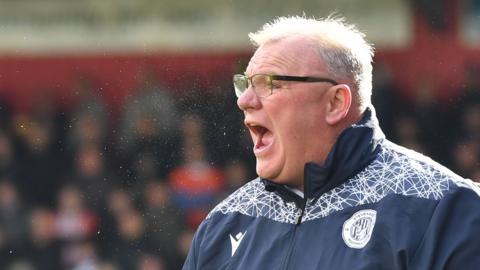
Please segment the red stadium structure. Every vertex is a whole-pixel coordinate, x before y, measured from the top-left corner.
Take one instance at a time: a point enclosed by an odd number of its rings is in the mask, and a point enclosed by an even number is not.
[[[137,74],[146,66],[152,67],[164,84],[179,94],[192,89],[191,79],[195,79],[196,88],[205,89],[219,84],[221,80],[229,80],[232,73],[243,67],[252,51],[208,52],[193,52],[180,53],[174,52],[147,54],[102,54],[18,56],[0,56],[0,96],[13,104],[16,110],[28,110],[34,101],[46,91],[53,91],[61,104],[67,105],[75,99],[75,94],[72,88],[79,75],[88,77],[105,100],[115,108],[119,106],[134,88]],[[386,63],[392,70],[395,83],[403,96],[410,96],[416,83],[423,79],[427,79],[433,81],[438,97],[444,100],[454,97],[463,86],[465,70],[469,65],[480,63],[480,48],[469,48],[460,41],[459,34],[460,1],[448,0],[446,4],[444,20],[448,23],[443,31],[436,31],[428,24],[429,19],[419,9],[415,9],[413,19],[413,37],[410,44],[401,48],[382,48],[376,51],[375,63]]]

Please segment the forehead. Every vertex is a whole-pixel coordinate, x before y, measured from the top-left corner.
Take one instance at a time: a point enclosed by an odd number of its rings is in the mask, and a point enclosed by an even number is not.
[[[326,71],[325,66],[315,46],[313,41],[300,37],[290,37],[283,39],[269,42],[259,47],[252,57],[246,71],[248,75],[263,73],[267,73],[287,75],[295,75],[299,76],[316,74],[311,70],[318,71],[315,73],[322,73]]]

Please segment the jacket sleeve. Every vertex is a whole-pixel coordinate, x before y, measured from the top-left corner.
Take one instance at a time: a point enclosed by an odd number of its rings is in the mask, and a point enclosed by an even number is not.
[[[187,257],[184,263],[182,270],[193,270],[197,269],[196,266],[196,258],[195,237],[192,242],[192,245],[190,249]]]
[[[198,261],[198,257],[199,253],[198,252],[200,249],[200,245],[202,241],[204,232],[205,230],[207,221],[204,220],[197,230],[192,241],[192,243],[188,254],[183,266],[182,270],[194,270],[199,269]]]
[[[443,198],[439,202],[433,213],[429,224],[423,238],[420,243],[407,269],[453,270],[457,269],[468,270],[479,269],[480,261],[480,197],[478,193],[478,189],[472,185],[469,187],[455,187]]]

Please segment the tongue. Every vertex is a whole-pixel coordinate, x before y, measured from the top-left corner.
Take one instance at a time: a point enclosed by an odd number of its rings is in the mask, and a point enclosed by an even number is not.
[[[266,131],[266,132],[262,134],[259,138],[257,145],[258,148],[261,148],[270,145],[273,141],[273,135],[270,131]]]

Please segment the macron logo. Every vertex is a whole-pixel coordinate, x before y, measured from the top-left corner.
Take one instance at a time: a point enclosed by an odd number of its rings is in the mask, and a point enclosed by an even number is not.
[[[246,233],[246,230],[244,233],[240,232],[237,235],[233,236],[230,234],[231,245],[232,247],[231,252],[231,256],[233,256],[238,248],[240,244]]]

